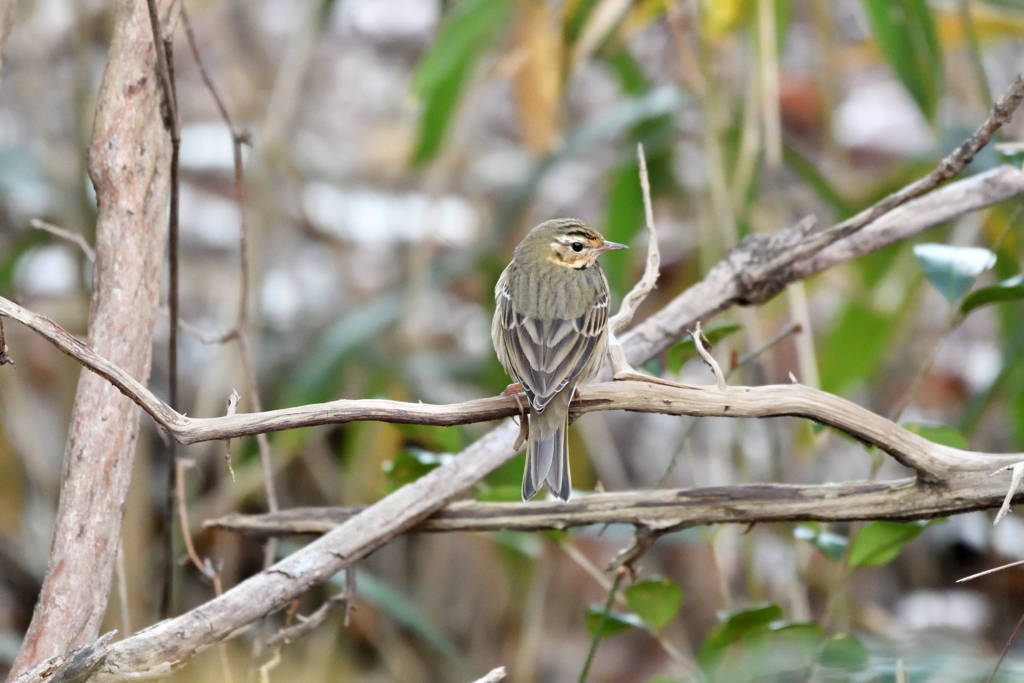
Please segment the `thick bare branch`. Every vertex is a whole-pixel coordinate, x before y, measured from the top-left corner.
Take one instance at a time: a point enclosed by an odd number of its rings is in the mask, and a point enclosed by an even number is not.
[[[100,89],[87,166],[96,190],[98,209],[89,330],[90,345],[141,387],[150,374],[152,338],[159,298],[159,275],[163,259],[167,198],[167,142],[160,120],[160,96],[154,73],[154,51],[145,3],[121,0],[116,4],[109,56]],[[123,507],[131,475],[139,422],[138,408],[101,377],[83,370],[78,386],[65,454],[59,506],[47,574],[29,629],[12,669],[12,677],[29,666],[95,640],[105,610],[119,542]]]
[[[1024,172],[1008,164],[977,175],[951,183],[886,214],[867,227],[815,253],[800,258],[795,248],[805,238],[810,224],[805,222],[772,236],[750,235],[736,246],[697,283],[675,298],[667,305],[621,336],[630,363],[636,365],[659,353],[684,335],[696,320],[708,318],[736,304],[743,305],[761,303],[783,290],[790,283],[806,278],[857,257],[914,236],[931,227],[942,224],[965,214],[1024,194]]]

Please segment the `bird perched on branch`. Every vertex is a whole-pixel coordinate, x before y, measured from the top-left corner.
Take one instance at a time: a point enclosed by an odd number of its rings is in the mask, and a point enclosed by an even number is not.
[[[535,227],[516,248],[512,262],[504,270],[495,288],[496,307],[491,330],[492,340],[500,362],[515,382],[506,392],[518,392],[521,386],[529,401],[528,432],[528,451],[522,491],[524,501],[533,497],[544,483],[557,498],[568,500],[571,488],[567,446],[568,406],[577,386],[594,378],[603,363],[607,347],[609,299],[608,283],[596,259],[601,253],[628,247],[605,240],[598,232],[580,220],[566,218],[546,221]]]

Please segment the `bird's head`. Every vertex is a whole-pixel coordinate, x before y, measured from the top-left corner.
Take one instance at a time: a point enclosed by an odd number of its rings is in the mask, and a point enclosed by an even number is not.
[[[534,257],[540,256],[560,265],[581,270],[593,265],[602,252],[629,248],[625,245],[607,241],[602,235],[585,223],[576,219],[565,218],[549,220],[535,227],[523,241],[519,248]]]

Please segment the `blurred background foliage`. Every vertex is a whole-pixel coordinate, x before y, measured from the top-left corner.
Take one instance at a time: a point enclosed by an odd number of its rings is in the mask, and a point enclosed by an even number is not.
[[[201,50],[233,113],[254,135],[245,163],[254,266],[253,313],[263,403],[276,407],[340,398],[379,397],[440,403],[496,394],[508,383],[487,337],[494,283],[526,229],[546,218],[572,214],[634,249],[603,260],[617,299],[639,277],[645,249],[635,145],[647,147],[663,263],[659,286],[640,314],[653,311],[696,281],[744,234],[774,232],[811,212],[824,223],[841,220],[926,172],[982,121],[991,102],[1024,66],[1024,8],[1018,0],[199,0],[188,2]],[[1024,606],[1024,575],[1014,569],[958,586],[955,578],[1024,556],[1024,520],[1013,513],[993,528],[991,512],[978,512],[925,524],[787,524],[691,529],[664,537],[643,559],[636,583],[599,570],[630,537],[615,525],[565,533],[404,536],[358,565],[358,609],[345,629],[339,615],[285,651],[271,679],[463,682],[505,664],[513,681],[576,681],[588,661],[590,681],[893,681],[900,661],[913,681],[985,681]],[[711,323],[716,355],[733,366],[733,383],[804,382],[847,397],[938,442],[987,451],[1024,450],[1024,333],[1020,200],[984,210],[796,285],[762,308],[730,310]],[[109,41],[111,4],[100,0],[21,0],[0,90],[0,291],[85,336],[91,263],[76,247],[28,226],[40,217],[92,238],[96,208],[84,168],[94,100]],[[705,486],[764,481],[823,482],[906,475],[899,465],[834,432],[794,420],[750,421],[591,413],[570,430],[574,482],[578,490]],[[10,323],[7,340],[19,368],[0,368],[0,673],[15,655],[45,570],[66,430],[79,369],[38,338]],[[182,308],[185,320],[208,333],[229,328],[238,307],[238,208],[233,202],[231,142],[187,49],[175,50],[182,118]],[[277,491],[284,507],[366,504],[426,472],[482,434],[487,425],[448,428],[359,423],[272,435]],[[252,440],[235,440],[231,477],[220,443],[187,447],[189,515],[200,554],[214,559],[228,587],[260,567],[262,549],[253,541],[201,530],[204,518],[265,510],[264,483]],[[146,417],[124,529],[124,575],[114,582],[106,629],[140,629],[154,619],[164,445]],[[180,348],[184,411],[194,416],[220,415],[231,388],[245,385],[235,346],[206,344],[186,332]],[[696,383],[710,378],[685,341],[645,366],[651,372]],[[471,492],[482,500],[517,500],[523,463],[521,455]],[[177,571],[176,612],[209,600],[213,590],[192,567]],[[158,323],[152,387],[166,391],[167,319]],[[175,676],[190,680],[224,680],[212,651]],[[249,649],[244,637],[227,648],[236,681],[245,675]],[[1021,642],[1013,647],[996,680],[1024,676]],[[304,614],[345,584],[341,575],[298,605]],[[967,172],[1016,161],[986,150]],[[1021,115],[1001,139],[1020,140]],[[791,332],[757,355],[781,329]],[[281,542],[281,555],[303,541]]]

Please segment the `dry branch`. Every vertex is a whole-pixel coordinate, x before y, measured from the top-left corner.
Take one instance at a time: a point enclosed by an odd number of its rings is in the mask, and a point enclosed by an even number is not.
[[[154,49],[145,5],[128,0],[116,3],[109,56],[100,89],[87,166],[97,195],[96,255],[89,319],[90,347],[114,363],[140,387],[150,374],[152,338],[159,298],[159,273],[163,261],[167,188],[167,145],[159,114],[160,97],[154,74]],[[11,671],[12,677],[31,665],[95,640],[104,614],[119,543],[123,507],[131,475],[139,422],[136,406],[100,377],[83,370],[78,384],[64,460],[60,499],[46,578],[22,647]]]
[[[967,469],[942,486],[922,486],[914,478],[882,482],[865,481],[815,485],[777,484],[751,484],[671,490],[665,489],[593,494],[573,497],[569,502],[553,501],[514,503],[459,501],[449,504],[408,531],[412,533],[481,532],[502,530],[533,531],[621,523],[659,532],[707,524],[814,521],[827,522],[879,519],[906,521],[999,507],[1007,488],[1007,478],[989,479],[987,471]],[[233,514],[205,522],[203,527],[235,532],[255,537],[321,534],[330,532],[366,508],[365,507],[297,508],[272,514]]]

